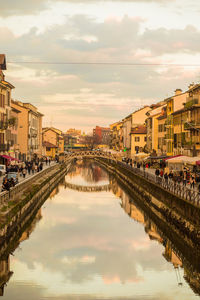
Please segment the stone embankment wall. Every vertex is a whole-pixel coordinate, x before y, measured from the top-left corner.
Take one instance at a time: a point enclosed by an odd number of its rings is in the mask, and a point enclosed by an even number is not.
[[[128,193],[139,205],[156,223],[162,230],[170,239],[175,241],[174,245],[180,244],[178,249],[188,249],[185,245],[193,247],[200,253],[200,231],[199,224],[200,220],[195,217],[199,215],[199,209],[184,201],[180,199],[156,185],[148,181],[144,178],[134,174],[121,166],[116,164],[115,162],[100,158],[95,160],[117,178],[126,189]],[[197,211],[192,216],[192,211],[196,209]],[[184,255],[188,254],[186,250]],[[169,230],[170,227],[173,230]]]
[[[5,251],[8,245],[5,241],[11,239],[15,236],[15,231],[17,231],[17,227],[22,227],[35,212],[39,209],[51,192],[54,189],[69,170],[71,166],[71,160],[61,165],[59,164],[55,165],[50,168],[44,170],[29,179],[18,185],[13,189],[10,194],[10,199],[9,194],[3,195],[5,199],[1,202],[0,209],[0,244],[1,246],[0,255]]]

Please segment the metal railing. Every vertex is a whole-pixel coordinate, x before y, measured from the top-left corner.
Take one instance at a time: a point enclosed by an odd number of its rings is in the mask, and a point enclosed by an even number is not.
[[[131,167],[130,165],[117,161],[117,164],[121,166],[122,167],[127,169],[133,173],[145,178],[146,179],[151,182],[157,184],[167,191],[171,192],[173,194],[181,198],[199,206],[200,206],[200,192],[199,192],[193,188],[189,188],[178,182],[171,179],[170,178],[166,179],[163,177],[157,176],[148,172],[147,170],[139,168]]]
[[[109,164],[110,163],[114,165],[118,165],[125,169],[129,170],[131,172],[144,178],[153,183],[158,185],[164,189],[164,190],[168,191],[173,194],[198,206],[200,206],[200,192],[199,192],[195,189],[186,187],[183,184],[173,180],[169,178],[167,180],[163,177],[157,176],[151,173],[150,173],[145,169],[133,167],[128,164],[125,163],[118,160],[117,160],[116,156],[113,155],[108,152],[88,151],[81,151],[79,152],[75,152],[68,155],[65,157],[68,159],[72,158],[85,157],[91,158],[92,157],[101,158],[107,160]]]

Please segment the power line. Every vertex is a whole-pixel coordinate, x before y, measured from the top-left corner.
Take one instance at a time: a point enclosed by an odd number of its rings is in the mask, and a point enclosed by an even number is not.
[[[41,61],[9,61],[6,63],[11,64],[29,64],[48,65],[100,65],[127,66],[161,66],[166,67],[164,66],[171,67],[200,67],[200,64],[185,64],[167,63],[128,63],[124,62],[120,63],[121,62],[59,62]]]

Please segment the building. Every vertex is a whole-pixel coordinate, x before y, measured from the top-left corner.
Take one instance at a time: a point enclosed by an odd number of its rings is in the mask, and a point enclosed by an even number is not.
[[[166,143],[167,155],[170,156],[174,155],[174,126],[173,117],[176,112],[183,109],[186,101],[186,99],[188,96],[188,92],[183,93],[181,89],[176,89],[175,91],[175,95],[167,99],[166,98],[167,106],[167,111],[166,130]],[[179,128],[178,132],[176,132],[176,136],[181,135],[182,129],[182,124]]]
[[[145,124],[146,117],[146,113],[150,110],[150,107],[149,106],[145,106],[132,113],[122,120],[123,122],[123,142],[124,150],[126,150],[126,155],[130,157],[132,152],[131,147],[131,133],[132,129],[137,128],[135,127],[141,126]],[[134,150],[133,151],[134,153]]]
[[[42,156],[42,120],[43,114],[41,114],[35,106],[29,103],[23,103],[20,101],[12,100],[11,105],[12,109],[19,111],[18,116],[18,129],[17,133],[18,133],[19,156],[18,158],[21,160],[30,160],[34,158]]]
[[[136,154],[140,152],[143,152],[145,147],[147,138],[146,139],[147,129],[145,125],[141,125],[134,128],[132,128],[131,135],[131,157],[132,157]]]
[[[159,102],[159,103],[151,105],[151,110],[147,112],[146,127],[147,125],[147,151],[151,153],[157,154],[158,152],[158,117],[160,117],[162,115],[164,107],[166,106],[166,103],[163,101]]]
[[[164,106],[161,108],[161,112],[160,114],[157,118],[158,132],[158,147],[157,152],[158,156],[166,156],[166,121],[167,119],[166,106]]]
[[[62,131],[56,128],[52,127],[47,127],[42,129],[42,133],[43,151],[43,155],[46,156],[51,156],[53,159],[57,155],[64,152],[64,136],[62,133]]]
[[[71,129],[67,130],[66,134],[72,136],[80,136],[81,134],[81,130],[77,130],[74,128],[69,128]]]
[[[11,93],[13,88],[14,90],[14,86],[5,80],[5,76],[3,72],[6,68],[6,58],[4,54],[0,54],[0,154],[9,156],[10,154],[10,145],[11,147],[10,140],[11,140],[10,127],[14,125],[14,121],[11,117]]]
[[[118,151],[123,150],[123,122],[121,121],[114,123],[110,125],[110,148]]]
[[[95,127],[97,128],[93,129],[93,136],[96,144],[110,145],[108,144],[110,144],[110,128],[103,127],[97,126]]]
[[[9,140],[10,146],[9,152],[11,156],[12,157],[18,159],[20,151],[18,141],[18,117],[19,119],[18,115],[20,112],[20,111],[14,108],[11,108],[11,118],[13,121],[13,125],[10,126],[10,142]]]
[[[129,115],[122,120],[123,124],[123,147],[126,152],[127,156],[130,154],[131,150],[131,138],[130,133],[131,135],[132,121],[132,114]]]
[[[184,112],[181,114],[185,116],[184,117],[183,123],[185,135],[184,144],[184,149],[188,156],[199,156],[200,154],[200,84],[190,84],[189,89],[186,93],[187,97],[185,102],[184,105]]]

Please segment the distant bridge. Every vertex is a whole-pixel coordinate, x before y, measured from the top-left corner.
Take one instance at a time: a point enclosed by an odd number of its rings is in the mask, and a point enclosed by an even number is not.
[[[65,183],[65,187],[75,190],[82,192],[95,192],[110,191],[111,187],[111,185],[110,184],[99,186],[86,186],[78,185],[66,182]]]
[[[66,159],[73,158],[92,158],[99,157],[111,159],[116,159],[116,156],[108,152],[94,151],[76,151],[78,152],[74,152],[66,155],[65,156]]]

